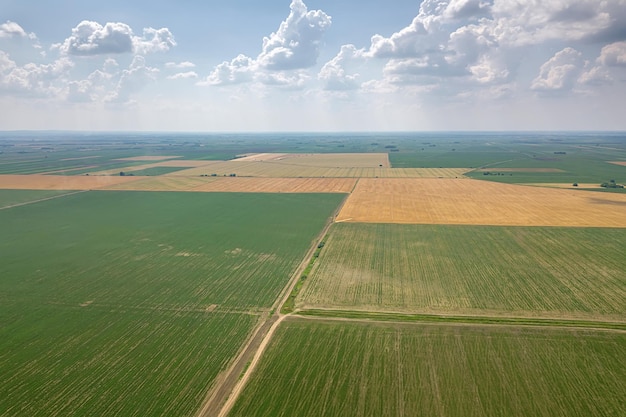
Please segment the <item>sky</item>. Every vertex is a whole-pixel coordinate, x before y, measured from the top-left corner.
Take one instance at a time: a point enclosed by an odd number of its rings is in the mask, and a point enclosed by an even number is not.
[[[0,0],[0,130],[167,131],[219,132],[386,131],[626,130],[626,0],[265,0],[192,1],[136,0]]]

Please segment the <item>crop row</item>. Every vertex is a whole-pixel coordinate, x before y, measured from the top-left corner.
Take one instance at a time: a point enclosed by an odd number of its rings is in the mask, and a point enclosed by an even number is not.
[[[310,416],[444,416],[452,417],[497,416],[592,416],[619,415],[623,409],[622,393],[626,390],[626,338],[623,333],[612,333],[577,330],[522,328],[498,326],[412,325],[313,321],[305,319],[290,319],[283,322],[266,354],[229,417]]]
[[[297,303],[300,308],[339,308],[380,311],[399,311],[443,314],[502,315],[531,317],[535,316],[570,318],[606,318],[624,321],[626,317],[626,261],[623,256],[626,245],[626,229],[510,227],[365,224],[339,223],[333,226],[323,251]]]

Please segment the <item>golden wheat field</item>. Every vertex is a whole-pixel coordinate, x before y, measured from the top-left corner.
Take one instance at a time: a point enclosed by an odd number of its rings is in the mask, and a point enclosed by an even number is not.
[[[366,222],[373,223],[508,225],[550,226],[626,227],[626,194],[603,193],[512,185],[467,179],[361,179],[339,214],[336,221]]]
[[[356,179],[346,178],[244,178],[218,177],[216,180],[194,188],[193,191],[217,192],[253,192],[276,193],[349,193],[354,187],[356,183]]]
[[[464,168],[401,168],[367,167],[336,167],[295,165],[268,161],[215,161],[201,167],[169,173],[168,176],[195,176],[215,174],[221,176],[234,174],[239,177],[311,178],[424,178],[451,178],[460,177],[470,169]]]
[[[388,156],[386,153],[339,153],[317,154],[282,154],[264,153],[262,154],[254,154],[234,160],[239,162],[244,161],[269,161],[280,164],[306,166],[319,167],[339,168],[360,167],[390,167]]]
[[[0,175],[0,189],[19,189],[42,190],[84,190],[99,189],[108,186],[136,181],[142,177],[100,176],[66,176],[44,175],[32,174],[34,175]]]
[[[107,190],[120,190],[143,191],[191,191],[195,188],[217,180],[213,177],[176,177],[154,176],[152,177],[135,177],[140,179],[136,181],[125,183],[114,184],[105,188]]]

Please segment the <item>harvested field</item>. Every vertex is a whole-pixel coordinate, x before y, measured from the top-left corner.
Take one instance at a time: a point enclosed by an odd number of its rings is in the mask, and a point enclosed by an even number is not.
[[[559,226],[626,227],[626,195],[576,190],[564,190],[497,183],[467,179],[361,179],[339,214],[336,221],[380,223],[447,224]]]
[[[621,166],[626,166],[626,161],[609,161],[609,163]]]
[[[247,154],[234,160],[241,162],[256,161],[270,161],[280,159],[289,154],[279,153],[259,153],[255,154]]]
[[[265,355],[229,416],[234,417],[401,416],[422,417],[473,417],[496,416],[518,417],[591,416],[622,416],[624,408],[623,395],[626,390],[626,334],[612,332],[495,326],[411,325],[322,321],[287,318],[278,329]]]
[[[344,178],[244,178],[218,177],[216,180],[194,188],[193,191],[228,192],[252,192],[275,193],[350,193],[356,183],[356,179]]]
[[[123,158],[118,158],[115,160],[122,161],[160,161],[169,159],[180,158],[180,156],[159,156],[153,155],[155,156],[139,156]]]
[[[101,189],[112,190],[123,190],[146,191],[191,191],[195,188],[217,180],[217,178],[211,177],[194,177],[172,176],[159,176],[157,177],[140,178],[136,181],[111,185]]]
[[[623,256],[626,246],[626,230],[601,228],[520,227],[438,225],[363,224],[342,223],[333,225],[317,260],[296,301],[297,309],[317,308],[438,314],[562,318],[626,322],[626,260]]]
[[[377,178],[451,178],[460,177],[470,169],[463,168],[391,168],[369,167],[337,167],[313,166],[289,164],[272,161],[232,161],[209,162],[206,166],[177,172],[169,175],[195,176],[216,174],[218,176],[227,176],[233,173],[239,177],[312,178],[316,177],[337,178]]]
[[[66,176],[44,175],[36,174],[34,175],[0,175],[0,189],[18,189],[41,190],[87,190],[98,189],[113,185],[134,182],[142,177],[86,176]]]

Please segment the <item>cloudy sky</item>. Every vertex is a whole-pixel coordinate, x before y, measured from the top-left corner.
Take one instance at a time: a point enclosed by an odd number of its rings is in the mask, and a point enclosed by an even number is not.
[[[117,0],[99,1],[68,0],[0,0],[0,130],[27,129],[180,131],[362,131],[487,130],[626,130],[626,0],[244,0],[212,1]]]

